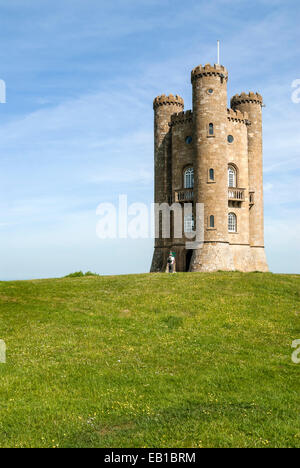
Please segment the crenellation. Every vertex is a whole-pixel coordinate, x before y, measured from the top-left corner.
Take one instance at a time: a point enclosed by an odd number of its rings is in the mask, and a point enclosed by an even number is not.
[[[186,110],[188,111],[183,111],[172,115],[171,118],[170,126],[179,125],[177,124],[191,123],[193,120],[193,115],[191,110]]]
[[[191,73],[191,81],[204,76],[218,76],[227,80],[228,78],[228,73],[225,67],[221,65],[216,65],[207,64],[203,66],[200,65],[194,68]]]
[[[258,93],[250,92],[247,94],[244,92],[240,93],[242,94],[237,94],[232,97],[231,100],[231,108],[235,108],[238,105],[244,103],[253,103],[263,105],[263,100],[262,96]]]
[[[247,112],[241,112],[238,110],[231,109],[227,109],[228,119],[228,120],[237,122],[249,125],[249,117]]]
[[[180,108],[184,108],[184,100],[179,95],[175,95],[175,96],[171,94],[169,95],[162,94],[162,95],[156,97],[153,102],[153,106],[154,110],[158,107],[160,106],[167,105],[174,105],[179,107]]]

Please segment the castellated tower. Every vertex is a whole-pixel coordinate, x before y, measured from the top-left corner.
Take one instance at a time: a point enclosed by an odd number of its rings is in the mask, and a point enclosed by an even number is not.
[[[249,241],[252,253],[253,263],[254,269],[258,271],[267,271],[267,264],[264,246],[264,215],[263,192],[263,170],[262,137],[262,106],[263,102],[262,97],[258,94],[251,93],[247,94],[243,93],[240,95],[235,95],[231,100],[231,106],[233,109],[248,113],[251,124],[248,129],[247,135],[248,139],[248,161],[249,183],[250,204],[249,217]]]
[[[168,95],[170,96],[163,95],[156,98],[153,103],[154,113],[154,172],[155,176],[154,201],[159,204],[171,202],[172,186],[172,175],[171,126],[171,117],[184,109],[184,102],[182,98],[178,96]],[[171,238],[166,239],[161,236],[155,238],[155,249],[151,269],[151,271],[162,271],[166,266],[168,253],[171,246]],[[161,235],[161,223],[160,221],[159,231]]]
[[[191,74],[193,97],[193,111],[185,111],[182,97],[161,95],[154,100],[155,125],[155,203],[169,205],[172,212],[175,202],[184,207],[186,203],[192,204],[193,214],[182,214],[183,231],[180,237],[175,237],[174,226],[174,213],[171,213],[171,230],[168,236],[163,235],[162,218],[156,218],[158,235],[155,241],[155,249],[151,269],[152,273],[166,271],[168,254],[170,250],[176,254],[176,271],[202,271],[206,272],[219,270],[260,271],[268,271],[264,247],[263,211],[262,148],[262,98],[259,94],[249,93],[234,96],[231,101],[231,108],[227,109],[227,90],[228,72],[222,65],[208,65],[196,67]],[[190,231],[201,224],[203,235],[201,247],[191,250],[187,243],[190,238]],[[202,205],[201,217],[194,207]]]

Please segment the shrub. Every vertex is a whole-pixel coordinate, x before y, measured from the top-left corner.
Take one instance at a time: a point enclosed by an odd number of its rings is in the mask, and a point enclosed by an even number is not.
[[[65,276],[65,278],[74,278],[88,276],[100,276],[96,273],[94,273],[90,271],[88,271],[85,273],[81,272],[83,271],[79,271],[77,272],[71,273]]]
[[[69,278],[82,277],[84,276],[84,273],[82,271],[78,271],[78,272],[71,273],[65,276],[65,278]]]

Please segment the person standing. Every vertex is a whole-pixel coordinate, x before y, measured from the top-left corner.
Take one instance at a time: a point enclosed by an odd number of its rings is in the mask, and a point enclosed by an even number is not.
[[[174,257],[172,252],[170,252],[168,258],[167,262],[168,264],[168,272],[170,273],[174,273],[175,271],[174,272],[175,262],[175,257]]]

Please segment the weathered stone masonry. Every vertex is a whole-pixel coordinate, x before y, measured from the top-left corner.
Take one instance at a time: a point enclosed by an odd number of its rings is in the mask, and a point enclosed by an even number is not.
[[[176,252],[176,263],[177,271],[215,271],[219,270],[262,271],[268,270],[264,246],[263,183],[262,144],[262,97],[257,93],[235,95],[231,100],[231,108],[227,109],[227,90],[228,72],[222,65],[208,65],[196,67],[192,72],[191,77],[193,93],[193,111],[184,111],[184,103],[182,97],[165,94],[154,99],[155,178],[155,203],[190,202],[204,204],[204,241],[203,248],[192,251],[186,250],[186,236],[175,239],[172,231],[169,239],[163,239],[161,235],[155,240],[155,249],[151,269],[152,273],[166,271],[167,257],[170,250]],[[194,179],[193,187],[185,187],[187,170],[192,170]]]

